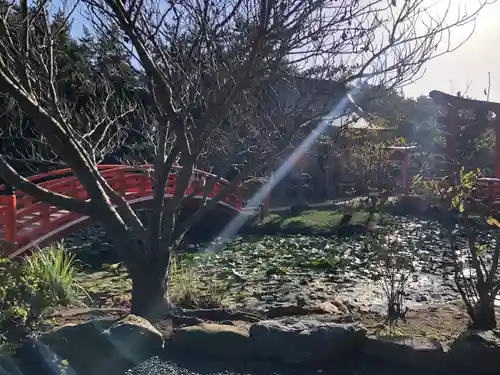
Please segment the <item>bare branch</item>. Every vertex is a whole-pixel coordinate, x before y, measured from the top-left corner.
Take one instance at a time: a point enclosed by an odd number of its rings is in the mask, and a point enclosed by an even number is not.
[[[60,207],[66,210],[97,218],[101,217],[101,212],[94,207],[90,202],[83,201],[72,198],[56,193],[50,191],[33,183],[19,175],[7,162],[0,154],[0,174],[7,183],[18,188],[22,191],[42,202],[46,202]]]

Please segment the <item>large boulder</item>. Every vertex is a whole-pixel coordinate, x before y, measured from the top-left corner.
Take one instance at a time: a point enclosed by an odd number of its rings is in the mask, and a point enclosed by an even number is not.
[[[127,370],[161,352],[164,345],[162,334],[145,319],[133,315],[129,315],[118,321],[108,319],[95,320],[82,324],[62,327],[52,332],[43,335],[39,338],[24,345],[19,354],[23,359],[26,374],[40,375],[49,374],[59,374],[58,369],[64,367],[67,375],[115,375],[121,375]]]
[[[483,331],[472,330],[462,333],[452,345],[448,354],[451,368],[463,371],[471,371],[475,374],[498,374],[500,371],[500,332],[496,330]]]
[[[255,323],[251,326],[249,332],[253,355],[259,359],[272,360],[289,363],[318,363],[337,358],[343,358],[358,350],[364,340],[366,333],[365,329],[355,323],[338,323],[327,319],[310,317],[304,318],[288,318],[273,320],[268,320]]]
[[[170,339],[168,346],[171,349],[185,353],[192,353],[201,356],[223,359],[240,359],[249,358],[251,354],[250,347],[248,330],[242,327],[223,324],[210,324],[205,323],[197,325],[184,327],[177,330]]]
[[[367,338],[363,346],[363,354],[387,362],[417,368],[422,368],[426,370],[446,370],[446,365],[443,361],[445,358],[445,350],[441,343],[435,340],[422,338],[402,336],[378,336]]]
[[[14,358],[7,354],[6,354],[1,355],[0,353],[0,375],[24,375],[22,371],[18,366],[18,359]]]

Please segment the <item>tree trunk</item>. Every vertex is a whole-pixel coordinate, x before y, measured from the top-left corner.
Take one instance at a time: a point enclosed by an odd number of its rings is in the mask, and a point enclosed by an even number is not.
[[[489,293],[486,295],[482,295],[483,293],[479,292],[480,300],[476,304],[474,308],[474,315],[472,324],[471,328],[479,330],[489,330],[496,329],[497,325],[495,313],[494,301],[490,298]]]
[[[471,328],[479,330],[489,330],[496,329],[497,325],[494,309],[492,306],[482,307],[477,306],[475,313],[475,320],[472,324]]]
[[[132,281],[131,313],[148,319],[152,321],[158,320],[165,317],[172,309],[172,305],[169,300],[168,295],[168,274],[166,269],[154,269],[154,267],[143,267],[136,265],[129,267]]]
[[[169,303],[168,294],[168,262],[164,262],[158,257],[154,260],[150,259],[151,254],[159,254],[138,243],[131,229],[124,222],[113,220],[115,217],[111,217],[103,225],[112,238],[119,255],[126,267],[132,282],[131,313],[145,318],[149,320],[156,320],[166,316],[173,309],[173,305]],[[168,260],[168,253],[165,255]]]

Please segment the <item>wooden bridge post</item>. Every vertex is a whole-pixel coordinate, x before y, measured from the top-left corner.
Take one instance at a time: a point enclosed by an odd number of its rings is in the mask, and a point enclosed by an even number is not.
[[[266,218],[269,212],[271,195],[272,191],[271,190],[271,186],[273,182],[274,177],[274,173],[271,173],[269,178],[266,183],[266,195],[263,207],[263,214]]]
[[[409,195],[410,185],[408,181],[408,174],[409,156],[409,152],[407,149],[404,154],[404,156],[402,166],[402,175],[403,183],[404,195]]]
[[[126,179],[125,172],[122,168],[121,170],[117,171],[118,179],[118,191],[121,196],[125,196],[126,194],[127,187],[127,183]]]
[[[444,116],[443,121],[445,126],[447,135],[446,138],[446,158],[448,173],[451,177],[456,171],[457,155],[457,142],[460,131],[460,123],[459,125],[460,118],[457,109],[450,106],[448,106],[446,116]]]
[[[5,235],[5,240],[10,243],[15,243],[17,238],[17,202],[16,198],[15,189],[8,185],[4,185],[3,197],[2,197],[6,204],[7,208],[4,215]]]
[[[494,123],[496,141],[495,144],[495,164],[496,174],[495,178],[500,178],[500,114],[499,112],[496,116]]]
[[[40,214],[41,222],[42,227],[47,227],[50,223],[50,206],[48,205],[43,205],[40,210]]]

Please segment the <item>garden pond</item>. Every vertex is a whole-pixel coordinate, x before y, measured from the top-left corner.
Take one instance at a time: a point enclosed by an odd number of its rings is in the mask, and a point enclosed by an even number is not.
[[[208,295],[216,295],[222,305],[234,307],[264,310],[277,307],[318,304],[341,296],[342,301],[362,309],[382,311],[386,304],[381,280],[376,277],[380,270],[376,254],[368,244],[365,234],[350,237],[324,236],[289,236],[235,237],[217,252],[207,252],[204,245],[191,245],[175,265],[177,270],[175,282],[177,293],[189,294],[187,288],[196,288]],[[407,217],[384,216],[378,223],[378,229],[384,229],[398,244],[398,252],[411,261],[413,270],[406,290],[405,299],[410,309],[425,305],[444,304],[459,300],[459,296],[453,286],[453,266],[450,256],[449,244],[444,233],[436,222]],[[110,241],[99,227],[95,226],[81,231],[68,238],[64,244],[66,249],[78,253],[83,262],[91,264],[107,262],[106,270],[88,271],[88,277],[84,283],[91,292],[107,293],[107,298],[116,304],[125,303],[130,286],[120,270],[110,265],[115,261]],[[480,241],[487,247],[493,247],[495,239],[491,231],[481,231]],[[463,237],[457,248],[465,265],[467,261],[464,250],[467,240]]]

